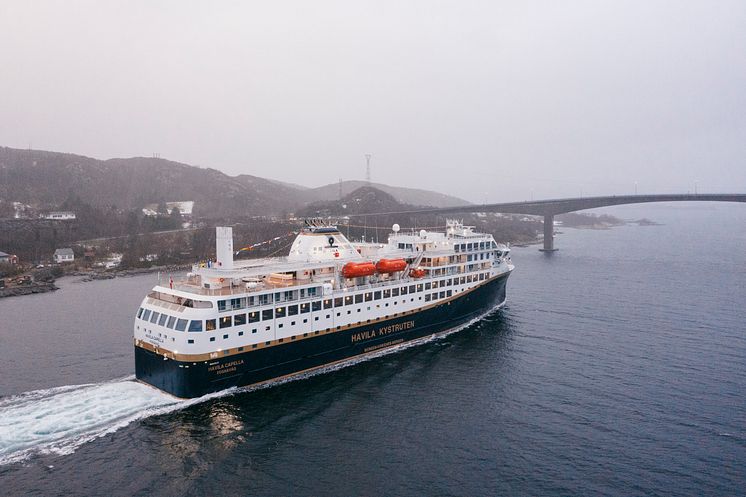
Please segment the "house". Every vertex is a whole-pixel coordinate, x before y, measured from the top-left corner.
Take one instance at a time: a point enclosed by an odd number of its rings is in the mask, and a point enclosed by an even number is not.
[[[76,220],[76,215],[74,212],[66,211],[53,211],[45,215],[45,219],[58,220]]]
[[[54,261],[57,263],[74,262],[74,254],[72,248],[62,248],[60,249],[56,249],[54,253]]]
[[[8,254],[4,252],[0,251],[0,263],[15,264],[19,263],[18,262],[18,258],[16,255],[12,254]]]

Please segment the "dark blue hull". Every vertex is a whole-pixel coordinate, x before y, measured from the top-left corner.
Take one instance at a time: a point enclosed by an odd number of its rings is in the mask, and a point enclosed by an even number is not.
[[[468,292],[421,311],[399,315],[389,319],[362,325],[297,341],[292,341],[228,356],[196,362],[165,359],[163,355],[140,346],[135,346],[135,360],[136,378],[180,398],[191,398],[237,386],[253,385],[325,366],[358,356],[363,356],[408,342],[448,331],[463,325],[484,314],[505,301],[508,273],[493,279]]]

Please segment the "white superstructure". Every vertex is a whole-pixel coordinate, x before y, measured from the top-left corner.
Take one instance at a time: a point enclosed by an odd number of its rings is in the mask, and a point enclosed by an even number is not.
[[[158,284],[144,299],[138,311],[134,326],[135,345],[153,348],[168,357],[186,361],[216,358],[332,332],[354,325],[416,312],[439,302],[445,302],[501,274],[512,271],[508,247],[495,242],[491,235],[477,232],[457,221],[448,221],[445,231],[402,232],[395,226],[386,243],[352,243],[336,227],[316,225],[298,233],[287,257],[234,261],[231,228],[217,228],[217,261],[209,265],[195,265],[185,279]],[[348,277],[360,273],[365,275]]]

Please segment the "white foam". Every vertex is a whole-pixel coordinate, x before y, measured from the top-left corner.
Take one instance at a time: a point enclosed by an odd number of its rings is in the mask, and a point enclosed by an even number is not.
[[[76,385],[29,392],[0,400],[0,465],[23,460],[35,452],[66,454],[71,453],[81,444],[127,425],[134,420],[158,412],[156,409],[179,404],[178,400],[155,389],[131,380],[127,379],[98,384]]]

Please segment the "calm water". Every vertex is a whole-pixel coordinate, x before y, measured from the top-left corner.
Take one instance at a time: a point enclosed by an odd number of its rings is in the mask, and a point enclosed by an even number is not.
[[[0,492],[4,495],[431,495],[744,495],[746,483],[746,206],[677,205],[616,208],[608,212],[631,218],[646,216],[666,224],[658,227],[623,227],[608,231],[567,230],[556,239],[561,251],[548,257],[533,248],[515,248],[513,258],[517,268],[509,284],[509,305],[501,312],[456,335],[332,372],[256,391],[180,403],[133,382],[131,320],[142,295],[154,282],[154,276],[86,283],[65,280],[59,293],[0,300]]]

